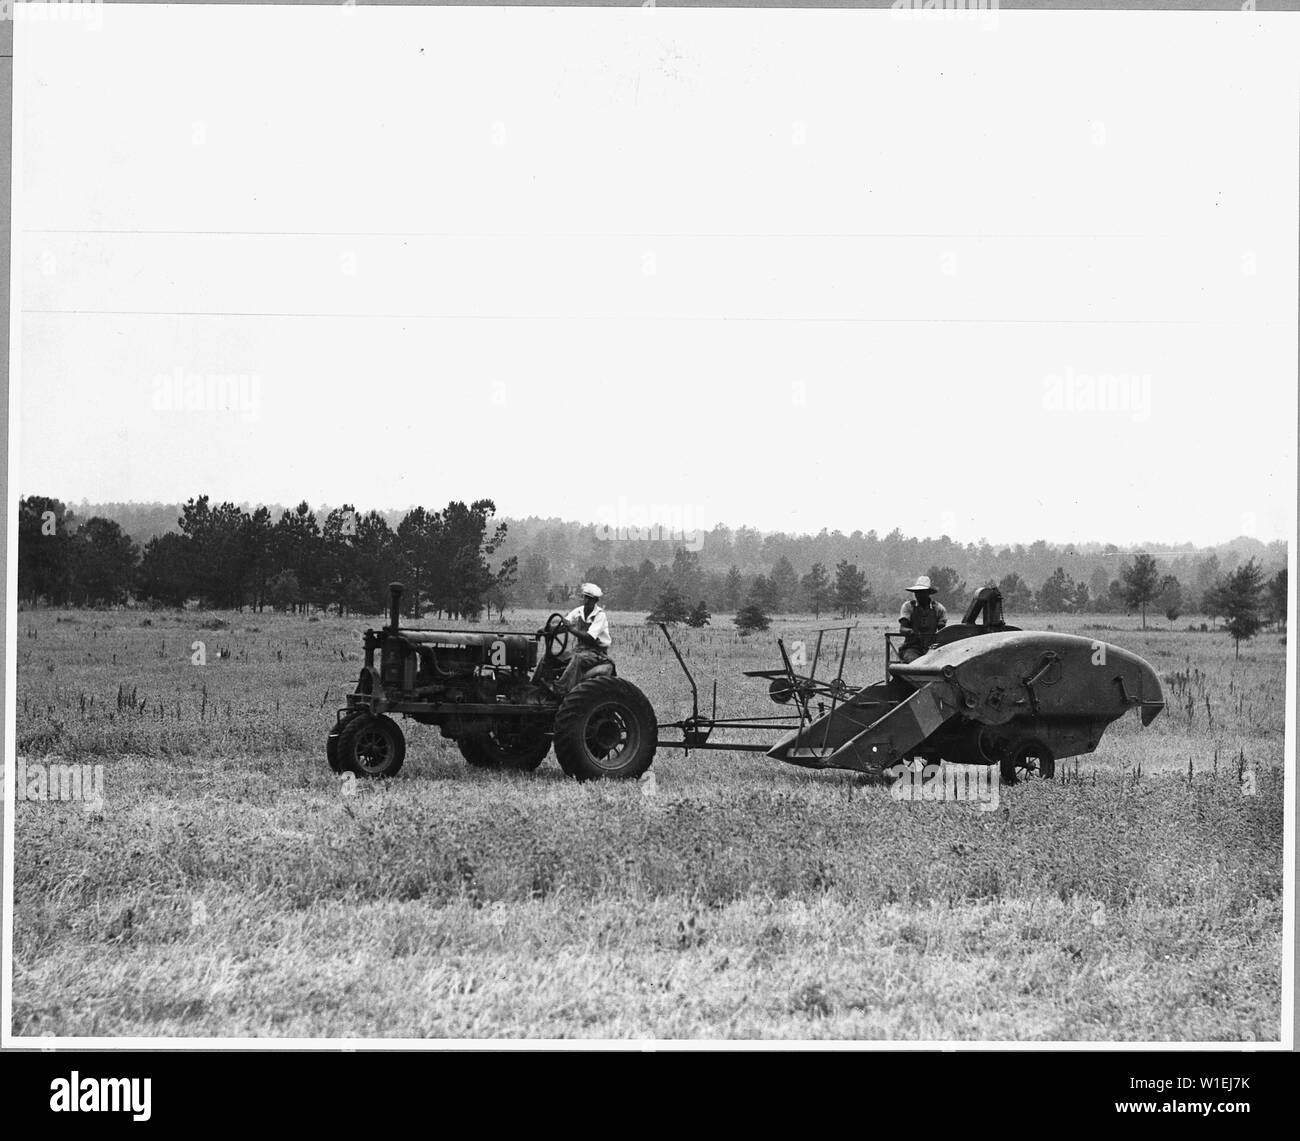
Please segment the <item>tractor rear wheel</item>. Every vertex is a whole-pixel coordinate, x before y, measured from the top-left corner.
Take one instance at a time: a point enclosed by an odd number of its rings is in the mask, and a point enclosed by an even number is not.
[[[540,765],[550,751],[551,741],[545,730],[527,726],[495,725],[487,729],[467,733],[457,738],[457,744],[467,763],[476,767],[522,771],[532,771]]]
[[[337,757],[342,770],[351,772],[359,777],[372,778],[391,777],[399,771],[404,760],[405,742],[402,730],[392,719],[384,715],[363,714],[347,721],[341,731],[337,743]]]
[[[557,759],[566,774],[580,780],[609,778],[638,778],[652,763],[657,746],[656,716],[649,700],[632,683],[617,677],[599,676],[581,682],[566,695],[557,713],[554,730],[554,742]]]

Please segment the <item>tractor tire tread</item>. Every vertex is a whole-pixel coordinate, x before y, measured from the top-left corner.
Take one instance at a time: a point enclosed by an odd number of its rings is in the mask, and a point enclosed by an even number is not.
[[[349,719],[340,733],[337,746],[339,762],[345,771],[351,772],[358,777],[369,779],[394,776],[402,767],[405,754],[405,739],[401,729],[391,718],[381,714],[376,716],[364,715]],[[378,773],[366,770],[356,760],[356,739],[362,729],[376,724],[380,725],[393,741],[393,758],[384,772]]]
[[[580,682],[565,696],[556,715],[554,731],[554,745],[557,759],[567,775],[582,780],[606,778],[631,779],[639,777],[651,766],[657,749],[657,728],[655,712],[648,698],[631,682],[615,676],[598,676]],[[609,700],[617,700],[636,718],[641,737],[637,749],[626,765],[612,771],[606,770],[590,759],[585,740],[585,726],[592,709]]]

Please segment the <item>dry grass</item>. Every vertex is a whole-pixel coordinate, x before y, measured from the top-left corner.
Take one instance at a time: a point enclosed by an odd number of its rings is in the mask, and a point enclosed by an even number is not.
[[[1181,631],[1095,631],[1149,658],[1179,703],[1144,731],[1133,718],[1109,729],[1098,755],[1066,764],[1058,781],[1003,790],[1000,810],[897,801],[842,774],[811,774],[752,755],[659,753],[653,797],[636,785],[573,785],[551,761],[532,776],[471,771],[438,732],[410,724],[408,764],[397,779],[347,796],[323,762],[323,735],[359,664],[357,621],[223,614],[226,629],[199,629],[210,616],[109,612],[19,613],[18,754],[104,764],[105,808],[19,802],[16,819],[14,1033],[28,1035],[969,1039],[1276,1040],[1280,1006],[1284,645],[1268,634],[1234,658],[1227,637]],[[738,675],[773,660],[771,637],[742,640],[725,627],[681,636],[701,682],[717,673],[721,709],[770,713],[762,684]],[[615,616],[619,671],[643,686],[663,719],[685,711],[686,688],[659,637]],[[845,673],[869,681],[880,671],[880,643],[864,622]],[[1241,759],[1254,771],[1257,796],[1242,796]],[[206,641],[207,666],[190,665],[193,640]],[[1110,619],[1055,622],[1078,632]]]

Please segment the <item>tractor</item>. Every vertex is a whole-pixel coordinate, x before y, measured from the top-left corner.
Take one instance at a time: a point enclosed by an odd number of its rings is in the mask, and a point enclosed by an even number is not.
[[[542,629],[531,632],[440,631],[399,626],[402,583],[392,583],[388,626],[363,633],[364,662],[354,692],[349,695],[326,739],[327,759],[332,771],[364,777],[387,777],[399,772],[405,756],[405,737],[393,714],[438,727],[443,737],[454,740],[468,764],[479,768],[529,771],[537,768],[553,747],[563,772],[578,779],[639,777],[650,765],[656,752],[655,711],[636,685],[618,676],[614,661],[607,659],[590,667],[567,693],[561,694],[555,685],[564,669],[571,635],[561,614],[551,614]]]

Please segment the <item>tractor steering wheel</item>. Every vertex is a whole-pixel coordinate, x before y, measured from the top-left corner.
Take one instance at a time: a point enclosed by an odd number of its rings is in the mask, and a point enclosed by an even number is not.
[[[545,655],[550,658],[558,658],[568,650],[571,633],[562,614],[553,612],[548,618],[543,628],[539,631],[539,635],[545,640]]]

